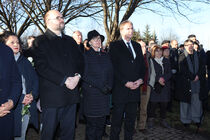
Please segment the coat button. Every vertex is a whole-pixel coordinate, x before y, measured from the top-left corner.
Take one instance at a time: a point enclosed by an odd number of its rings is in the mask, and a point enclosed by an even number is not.
[[[131,62],[133,63],[135,61],[132,60]]]
[[[89,85],[90,89],[92,86],[93,85]]]
[[[3,89],[0,89],[0,93],[2,90]]]

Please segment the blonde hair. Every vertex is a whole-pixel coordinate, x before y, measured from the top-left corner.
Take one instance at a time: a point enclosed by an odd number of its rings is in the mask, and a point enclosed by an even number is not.
[[[155,52],[158,50],[162,50],[160,46],[156,44],[156,45],[153,46],[151,52],[151,57],[154,58],[155,58]]]
[[[122,22],[121,22],[119,26],[120,27],[120,31],[123,29],[124,25],[129,23],[130,24],[133,26],[133,23],[131,21],[127,20],[126,20]]]

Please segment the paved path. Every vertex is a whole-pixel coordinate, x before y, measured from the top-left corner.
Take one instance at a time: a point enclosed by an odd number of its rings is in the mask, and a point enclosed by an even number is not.
[[[203,137],[199,135],[195,135],[194,133],[187,132],[180,130],[179,130],[172,128],[168,129],[158,126],[153,127],[155,128],[149,129],[148,130],[148,134],[142,134],[141,132],[137,132],[134,136],[134,140],[209,140],[209,137],[208,139]],[[76,136],[75,140],[85,140],[85,125],[79,124],[77,128],[76,129]],[[33,129],[29,129],[27,136],[27,140],[39,140],[40,135],[36,133]],[[122,140],[123,140],[123,131],[120,135],[121,139]],[[107,128],[107,130],[106,130],[109,134],[110,128]],[[103,138],[103,140],[108,140],[108,138]]]

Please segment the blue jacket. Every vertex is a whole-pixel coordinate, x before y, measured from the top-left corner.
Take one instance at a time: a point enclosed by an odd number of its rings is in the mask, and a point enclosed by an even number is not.
[[[14,100],[13,101],[14,105],[16,105],[18,101],[19,97],[21,93],[21,77],[18,71],[17,65],[14,59],[14,56],[12,50],[8,47],[0,43],[0,104],[6,103],[8,99]],[[13,138],[14,123],[13,119],[14,115],[13,110],[10,111],[12,112],[3,117],[0,117],[0,139],[7,140],[12,140]]]
[[[17,61],[18,67],[18,69],[21,75],[25,78],[26,90],[26,94],[32,93],[34,99],[30,105],[32,106],[29,108],[30,114],[30,119],[29,123],[34,125],[34,127],[38,129],[38,113],[36,105],[36,100],[38,97],[38,78],[36,73],[30,62],[22,55],[21,54]],[[15,136],[21,136],[22,116],[21,114],[23,105],[22,102],[24,98],[25,94],[21,94],[20,100],[18,102],[17,106],[15,110]]]

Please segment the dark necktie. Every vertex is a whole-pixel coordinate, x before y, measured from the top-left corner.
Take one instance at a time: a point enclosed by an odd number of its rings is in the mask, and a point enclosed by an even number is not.
[[[132,54],[133,57],[133,53],[129,42],[127,42],[129,52]]]

